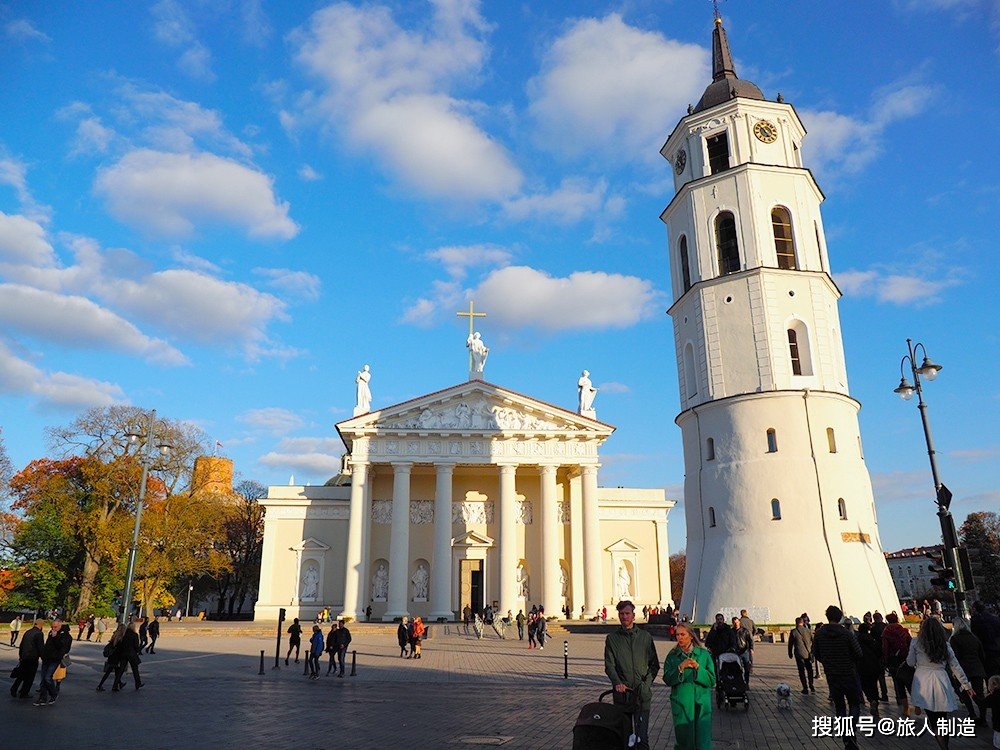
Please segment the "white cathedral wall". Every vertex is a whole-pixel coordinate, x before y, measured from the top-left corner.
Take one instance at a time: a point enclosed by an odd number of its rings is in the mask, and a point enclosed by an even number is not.
[[[720,610],[747,608],[757,612],[757,621],[789,623],[803,611],[820,612],[834,602],[855,614],[877,608],[887,612],[896,607],[895,593],[879,541],[869,477],[860,454],[850,451],[857,446],[857,402],[839,395],[779,392],[730,398],[687,411],[678,418],[684,438],[686,472],[685,499],[688,534],[688,563],[681,610],[704,623]],[[840,437],[837,454],[828,455],[826,429],[831,426]],[[841,496],[848,504],[848,521],[840,521],[836,503]],[[775,428],[778,452],[768,453],[767,429]],[[714,440],[715,460],[707,460],[704,447],[709,436]],[[780,519],[772,519],[772,499],[780,501]],[[709,526],[709,508],[714,508],[716,527]],[[867,543],[854,540],[866,533]]]

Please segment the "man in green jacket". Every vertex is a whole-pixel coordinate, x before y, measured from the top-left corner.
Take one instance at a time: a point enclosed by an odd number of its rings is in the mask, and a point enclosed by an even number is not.
[[[621,627],[607,635],[605,645],[605,671],[615,690],[614,702],[623,704],[635,701],[636,709],[633,715],[633,724],[637,750],[648,750],[648,731],[651,702],[651,686],[659,671],[659,663],[652,637],[645,630],[635,627],[635,606],[630,600],[623,600],[616,604]],[[633,690],[633,696],[625,695]]]

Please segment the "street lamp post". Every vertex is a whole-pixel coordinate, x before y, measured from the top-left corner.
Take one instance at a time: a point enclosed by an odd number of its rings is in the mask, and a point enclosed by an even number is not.
[[[156,426],[156,410],[151,410],[145,434],[134,432],[126,433],[130,442],[136,444],[142,441],[142,445],[139,452],[139,458],[142,468],[138,499],[136,508],[132,542],[128,558],[121,619],[121,623],[127,623],[131,612],[132,591],[141,524],[141,519],[147,487],[148,472],[153,463],[157,451],[164,456],[169,455],[171,446],[165,443],[156,444],[155,430]]]
[[[893,390],[906,402],[916,394],[935,490],[935,499],[944,547],[945,562],[954,572],[956,608],[961,616],[968,618],[969,612],[964,584],[957,551],[959,545],[953,517],[949,508],[952,495],[940,480],[933,441],[927,411],[927,405],[923,398],[922,380],[933,381],[943,367],[933,362],[927,354],[926,349],[922,343],[913,344],[912,339],[907,338],[908,354],[903,357],[900,364],[901,379],[899,386]],[[913,380],[912,386],[907,379],[903,366],[907,364]],[[921,366],[916,365],[917,350],[923,351],[923,358]]]
[[[189,581],[188,593],[187,598],[187,602],[185,610],[185,616],[190,618],[190,607],[191,593],[193,590],[193,583]]]

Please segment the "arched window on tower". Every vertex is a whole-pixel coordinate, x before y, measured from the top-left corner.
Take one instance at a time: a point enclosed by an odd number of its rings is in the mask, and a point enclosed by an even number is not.
[[[771,504],[772,520],[781,520],[781,513],[780,502],[777,498],[771,499]]]
[[[778,450],[776,435],[776,430],[773,428],[769,428],[766,432],[767,448],[767,452],[772,453],[776,453]]]
[[[709,527],[712,528],[716,527],[716,516],[714,507],[708,507],[708,515]]]
[[[836,453],[837,449],[834,428],[831,427],[826,429],[828,444],[829,453]]]
[[[846,520],[848,519],[846,507],[846,503],[844,498],[838,498],[837,504],[838,508],[838,512],[840,520]]]
[[[706,460],[710,461],[715,459],[715,446],[713,438],[707,438],[706,443]]]
[[[691,288],[691,281],[690,266],[688,252],[688,246],[686,236],[682,235],[679,242],[679,250],[681,270],[682,275],[683,291],[686,292]]]
[[[777,259],[778,269],[797,270],[797,265],[792,230],[790,213],[785,207],[777,206],[771,210],[771,219]]]
[[[731,212],[726,211],[720,213],[716,218],[715,224],[719,271],[720,276],[740,271],[740,259],[735,219]]]
[[[809,376],[813,375],[809,337],[808,330],[803,322],[795,319],[789,326],[787,332],[789,351],[793,375],[800,376]]]
[[[686,397],[689,399],[695,396],[698,391],[697,376],[695,368],[693,345],[689,342],[685,345],[683,358],[684,362],[684,370]]]

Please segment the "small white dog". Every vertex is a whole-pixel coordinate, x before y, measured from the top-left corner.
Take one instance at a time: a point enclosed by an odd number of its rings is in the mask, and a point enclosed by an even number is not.
[[[791,701],[791,687],[786,683],[779,683],[776,688],[776,694],[778,698],[777,708],[789,710],[792,708]]]

